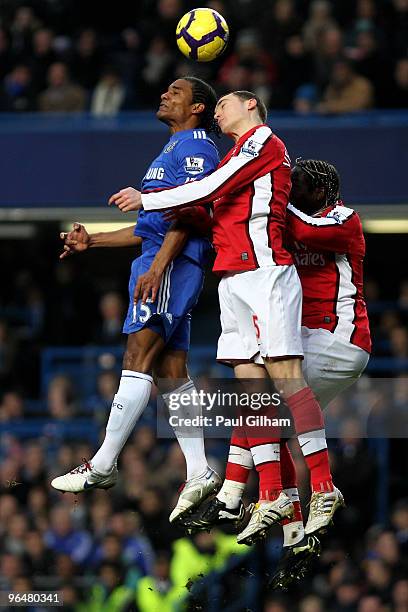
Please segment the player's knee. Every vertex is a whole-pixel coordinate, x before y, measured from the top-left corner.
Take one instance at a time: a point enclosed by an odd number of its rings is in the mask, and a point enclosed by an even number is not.
[[[155,366],[154,370],[154,374],[155,378],[160,379],[168,379],[175,380],[180,379],[184,380],[188,378],[188,374],[187,367],[186,363],[181,363],[177,361],[172,363],[169,359],[165,362]]]

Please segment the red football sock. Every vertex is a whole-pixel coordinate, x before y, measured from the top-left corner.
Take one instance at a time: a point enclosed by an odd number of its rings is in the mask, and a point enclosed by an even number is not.
[[[281,525],[285,525],[290,523],[299,521],[303,522],[303,518],[297,485],[297,480],[295,464],[287,441],[283,440],[280,444],[280,453],[281,471],[282,487],[292,501],[294,508],[294,515],[290,518],[286,518],[281,521]]]
[[[225,474],[225,480],[234,481],[242,483],[246,483],[248,479],[251,467],[252,459],[248,457],[248,453],[250,453],[250,448],[246,437],[242,437],[245,433],[242,428],[234,429],[231,437],[229,454]]]
[[[333,485],[325,435],[323,414],[319,405],[313,393],[309,387],[305,387],[288,398],[286,398],[286,402],[294,419],[294,423],[300,446],[310,473],[312,491],[333,491]]]
[[[256,428],[246,427],[247,438],[251,451],[255,466],[259,476],[259,500],[274,501],[282,491],[282,487],[280,467],[280,450],[279,441],[280,433],[279,428]],[[277,415],[276,408],[271,406],[259,412],[259,415],[264,415],[274,419]]]

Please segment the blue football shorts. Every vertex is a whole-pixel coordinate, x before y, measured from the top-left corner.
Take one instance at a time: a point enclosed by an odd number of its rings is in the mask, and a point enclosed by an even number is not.
[[[133,300],[134,290],[139,276],[148,271],[159,248],[152,248],[133,261],[129,283],[129,306],[122,333],[129,334],[134,333],[146,328],[151,329],[161,335],[168,347],[177,350],[188,350],[190,343],[191,311],[197,302],[203,286],[204,272],[199,265],[186,257],[180,256],[170,263],[164,274],[155,302],[147,302],[143,305],[140,299],[135,305]]]

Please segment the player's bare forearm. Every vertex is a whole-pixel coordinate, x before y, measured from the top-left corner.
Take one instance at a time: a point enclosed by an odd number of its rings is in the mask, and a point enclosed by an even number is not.
[[[175,221],[167,232],[162,245],[160,249],[157,253],[152,263],[156,270],[162,273],[167,267],[177,256],[183,249],[189,237],[191,230],[187,227],[177,221]]]
[[[182,250],[188,239],[190,232],[188,228],[178,227],[176,221],[167,232],[162,245],[160,249],[157,253],[148,271],[138,277],[134,293],[134,300],[135,304],[140,298],[143,303],[149,301],[155,302],[158,293],[164,272],[168,266]]]
[[[142,242],[142,238],[134,235],[134,225],[114,231],[106,232],[101,232],[90,234],[89,248],[108,247],[127,247],[140,246]]]

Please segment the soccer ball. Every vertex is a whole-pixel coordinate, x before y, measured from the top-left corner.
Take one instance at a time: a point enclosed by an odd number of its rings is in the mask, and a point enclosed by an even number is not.
[[[217,12],[209,8],[198,8],[187,12],[180,20],[176,28],[177,44],[181,52],[188,58],[201,62],[206,62],[211,61],[218,57],[224,50],[227,44],[229,36],[229,28],[224,18]]]

